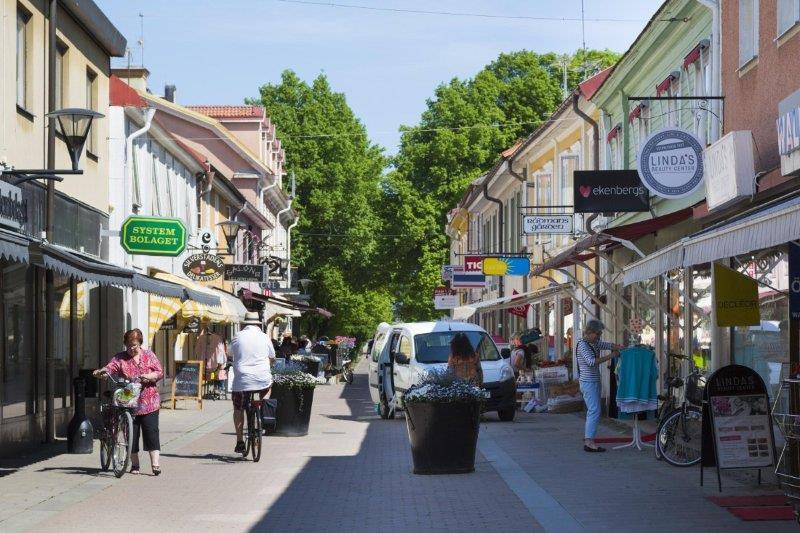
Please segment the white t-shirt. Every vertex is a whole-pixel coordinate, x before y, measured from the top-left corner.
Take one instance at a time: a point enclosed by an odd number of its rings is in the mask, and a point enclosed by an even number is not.
[[[238,332],[234,337],[230,346],[230,351],[232,355],[234,375],[232,388],[235,392],[264,390],[272,385],[272,376],[270,368],[270,359],[275,359],[275,353],[272,343],[266,334],[257,326],[250,325]]]

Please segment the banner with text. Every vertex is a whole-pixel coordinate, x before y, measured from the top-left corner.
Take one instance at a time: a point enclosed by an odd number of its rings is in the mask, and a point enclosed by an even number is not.
[[[649,208],[649,191],[642,183],[636,170],[607,170],[603,171],[574,171],[574,213],[625,212],[647,212]]]

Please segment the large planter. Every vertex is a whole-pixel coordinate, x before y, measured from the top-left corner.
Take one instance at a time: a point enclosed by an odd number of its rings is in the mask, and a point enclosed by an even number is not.
[[[312,361],[304,360],[303,363],[305,372],[315,377],[318,376],[320,367],[321,361]]]
[[[307,436],[313,400],[314,388],[291,387],[274,384],[272,390],[271,398],[277,400],[276,424],[275,435],[286,436]]]
[[[478,401],[465,401],[461,402],[405,402],[406,421],[412,453],[414,474],[456,474],[473,472],[479,428],[481,405]]]

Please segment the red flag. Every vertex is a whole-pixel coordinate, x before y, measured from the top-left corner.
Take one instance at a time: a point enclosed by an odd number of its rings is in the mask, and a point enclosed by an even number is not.
[[[523,305],[507,309],[508,313],[523,318],[527,317],[528,312],[530,304]],[[519,294],[516,290],[513,290],[512,296]],[[513,302],[513,297],[512,300]]]

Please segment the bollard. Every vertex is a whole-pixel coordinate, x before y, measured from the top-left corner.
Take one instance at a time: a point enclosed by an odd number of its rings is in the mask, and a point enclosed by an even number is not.
[[[91,454],[93,451],[93,427],[86,415],[85,404],[85,379],[78,377],[73,380],[75,392],[75,410],[74,415],[69,423],[67,430],[67,437],[68,453],[79,454]]]

